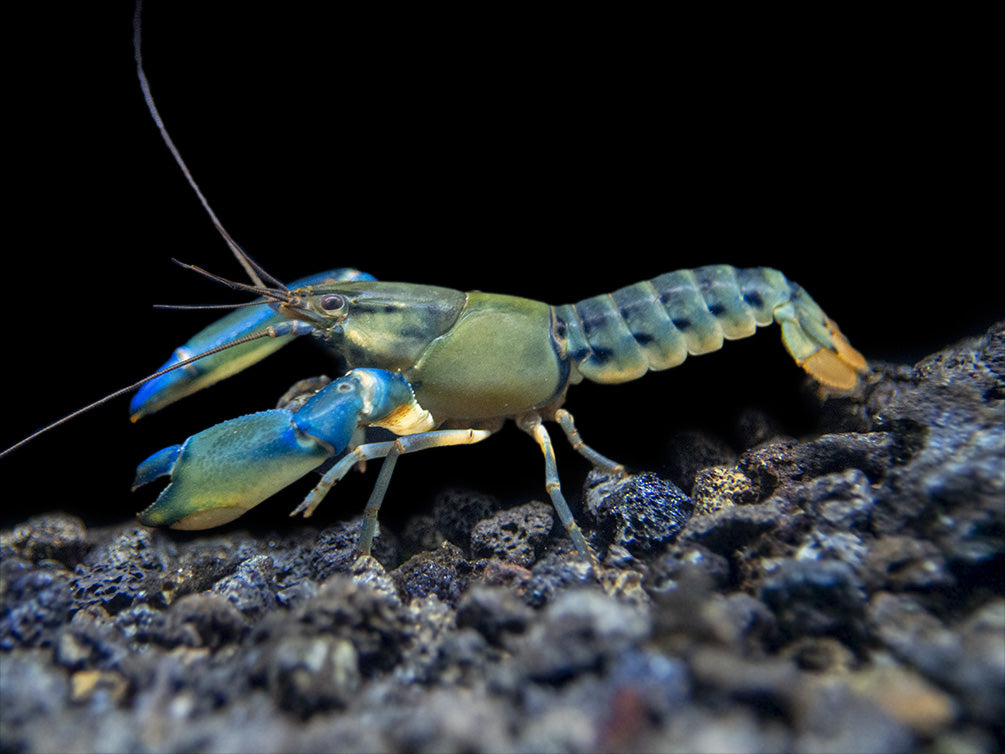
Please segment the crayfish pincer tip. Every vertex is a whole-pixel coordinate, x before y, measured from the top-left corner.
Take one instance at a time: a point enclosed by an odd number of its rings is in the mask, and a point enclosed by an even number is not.
[[[162,476],[168,475],[172,472],[182,445],[175,444],[164,448],[148,457],[138,466],[132,487],[132,491]]]

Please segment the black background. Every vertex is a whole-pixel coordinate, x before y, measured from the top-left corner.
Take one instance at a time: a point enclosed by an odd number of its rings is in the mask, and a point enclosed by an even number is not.
[[[938,17],[648,17],[623,11],[559,16],[498,9],[471,15],[379,8],[366,17],[317,5],[224,3],[147,3],[144,54],[155,97],[173,137],[224,224],[256,259],[280,279],[353,264],[379,277],[517,294],[564,304],[673,269],[716,263],[776,266],[807,289],[871,359],[913,360],[1002,316],[1000,239],[985,236],[993,212],[990,122],[989,54],[973,36],[981,20]],[[7,19],[8,30],[28,46],[8,72],[6,106],[8,186],[3,377],[6,409],[0,444],[6,446],[48,422],[152,371],[212,314],[153,310],[150,305],[235,302],[236,295],[171,265],[172,256],[236,278],[241,274],[157,135],[141,97],[132,61],[132,3],[34,5]],[[324,356],[299,343],[253,370],[136,425],[128,423],[125,397],[46,435],[0,462],[5,521],[56,508],[83,513],[89,522],[121,518],[146,505],[153,493],[128,494],[133,467],[149,453],[230,416],[266,408],[295,380],[327,370]],[[725,427],[751,401],[780,410],[799,407],[800,376],[771,330],[677,369],[617,388],[581,385],[568,401],[588,442],[624,460],[658,468],[667,459],[669,433],[686,426]],[[388,500],[391,513],[429,504],[428,491],[444,484],[476,484],[490,492],[543,495],[541,462],[534,444],[511,427],[479,448],[440,451],[401,460]],[[358,512],[374,479],[352,474],[319,513],[323,520]],[[305,488],[299,487],[257,519],[278,526]],[[575,498],[583,467],[559,448],[567,488]]]

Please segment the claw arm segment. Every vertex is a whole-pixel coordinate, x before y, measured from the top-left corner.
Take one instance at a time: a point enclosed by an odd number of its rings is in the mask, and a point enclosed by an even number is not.
[[[256,316],[254,320],[244,317],[247,331],[236,333],[230,328],[226,318],[205,329],[183,346],[177,349],[154,377],[145,381],[133,397],[130,408],[133,422],[201,389],[232,375],[269,355],[299,336],[309,334],[312,330],[306,323],[286,321],[272,317]],[[239,338],[246,338],[247,342],[234,344]],[[260,308],[255,315],[265,315]]]
[[[292,341],[294,337],[308,331],[302,330],[282,337],[265,338],[231,348],[201,359],[148,382],[134,395],[129,409],[132,422],[153,413],[176,401],[237,373],[268,356]],[[177,350],[163,366],[161,370],[171,367],[183,360],[217,347],[244,335],[283,325],[287,319],[267,305],[266,299],[261,298],[261,306],[246,307],[232,312],[203,329]],[[294,289],[331,282],[350,280],[373,280],[372,276],[352,268],[340,268],[296,280],[289,286]]]
[[[828,387],[841,391],[853,389],[858,381],[859,375],[868,371],[867,362],[861,354],[851,346],[833,321],[827,317],[813,299],[800,287],[793,284],[791,299],[774,308],[774,319],[780,325],[785,346],[794,360],[819,382]]]
[[[229,522],[344,450],[350,443],[359,426],[373,424],[402,413],[415,417],[414,424],[420,431],[430,428],[432,420],[418,405],[405,378],[383,370],[356,369],[325,387],[295,412],[279,409],[257,413],[220,423],[194,435],[180,445],[165,448],[144,461],[137,470],[136,487],[166,474],[171,480],[154,503],[139,514],[140,522],[149,525],[166,525],[181,529],[203,529]]]

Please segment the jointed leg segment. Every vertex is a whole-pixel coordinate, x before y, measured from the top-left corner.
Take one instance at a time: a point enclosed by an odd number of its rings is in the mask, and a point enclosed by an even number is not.
[[[348,453],[326,472],[323,477],[291,515],[302,513],[306,518],[311,515],[334,485],[354,466],[359,462],[376,458],[386,458],[364,512],[364,522],[357,548],[361,554],[369,554],[376,527],[377,515],[387,489],[394,466],[399,455],[429,448],[477,443],[492,434],[486,430],[463,429],[433,431],[403,436],[393,441],[362,444]]]
[[[561,522],[564,526],[582,558],[596,568],[600,565],[574,518],[561,489],[552,442],[538,414],[530,414],[522,417],[517,422],[520,427],[534,438],[545,456],[546,488]]]
[[[623,466],[601,454],[585,444],[582,440],[575,426],[572,415],[566,409],[558,409],[555,414],[555,418],[565,434],[571,446],[598,470],[611,475],[623,476],[625,471]]]

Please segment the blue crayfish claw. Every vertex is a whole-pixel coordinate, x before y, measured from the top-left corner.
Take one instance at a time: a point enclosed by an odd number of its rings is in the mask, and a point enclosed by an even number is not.
[[[224,422],[194,435],[182,444],[166,448],[154,454],[138,467],[135,488],[163,475],[170,476],[171,481],[153,504],[139,514],[139,520],[146,525],[166,525],[179,529],[204,529],[224,524],[238,517],[324,462],[333,453],[324,444],[297,429],[289,412],[273,409]]]
[[[163,408],[178,400],[235,374],[270,355],[293,340],[295,335],[285,335],[280,337],[257,340],[207,356],[149,381],[138,390],[131,401],[130,416],[134,422]],[[268,305],[266,298],[256,300],[262,306],[251,306],[234,311],[206,327],[173,353],[170,359],[162,365],[161,370],[167,369],[184,360],[218,347],[239,338],[283,323],[287,319]],[[292,290],[341,281],[374,280],[373,276],[353,268],[340,268],[298,279],[289,285]]]
[[[415,401],[410,385],[401,375],[382,370],[356,369],[327,385],[294,412],[283,409],[265,411],[226,421],[193,435],[182,444],[170,446],[153,454],[138,466],[134,489],[165,475],[171,479],[154,503],[139,514],[140,523],[183,529],[203,529],[221,525],[236,518],[348,448],[359,426],[380,425],[402,435],[432,429],[432,418]]]

